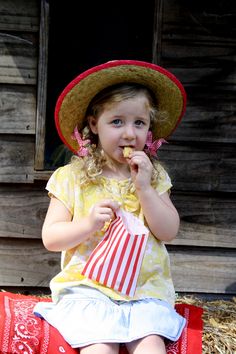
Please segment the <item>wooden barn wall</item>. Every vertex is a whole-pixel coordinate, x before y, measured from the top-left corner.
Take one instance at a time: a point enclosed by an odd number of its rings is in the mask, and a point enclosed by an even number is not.
[[[235,22],[230,5],[219,8],[207,5],[208,1],[202,2],[194,2],[167,0],[157,1],[156,28],[154,35],[154,61],[166,67],[178,76],[185,86],[188,94],[188,105],[185,117],[168,144],[163,145],[159,153],[160,157],[166,165],[174,184],[172,196],[181,216],[181,227],[177,239],[168,247],[170,254],[176,291],[230,294],[236,293],[235,273],[236,259],[235,142],[235,55]],[[58,272],[60,255],[45,250],[41,241],[41,229],[48,204],[48,198],[44,189],[46,181],[33,180],[36,136],[37,87],[38,79],[39,27],[40,5],[36,0],[1,0],[0,5],[0,195],[0,288],[40,289],[48,287],[51,277]],[[42,171],[41,176],[47,179],[49,173]]]
[[[236,160],[235,156],[236,138],[236,56],[236,21],[235,6],[233,1],[224,2],[218,1],[214,2],[210,1],[164,0],[158,2],[159,11],[156,18],[156,27],[154,45],[154,57],[156,62],[173,72],[185,86],[188,96],[186,113],[181,123],[171,138],[169,144],[165,144],[160,152],[160,157],[166,164],[172,178],[174,187],[172,193],[173,199],[181,216],[181,228],[177,239],[169,248],[174,254],[172,261],[174,268],[173,276],[178,289],[187,289],[193,291],[232,293],[236,292],[236,188]]]
[[[23,182],[34,181],[28,177],[33,175],[36,107],[37,75],[39,16],[38,1],[27,1],[21,0],[17,1],[1,0],[0,5],[0,182]]]

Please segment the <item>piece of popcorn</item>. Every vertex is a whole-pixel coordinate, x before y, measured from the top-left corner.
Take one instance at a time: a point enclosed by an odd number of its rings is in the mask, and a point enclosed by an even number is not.
[[[131,147],[126,146],[125,148],[124,146],[123,152],[123,156],[126,158],[128,158],[133,151],[133,148]]]

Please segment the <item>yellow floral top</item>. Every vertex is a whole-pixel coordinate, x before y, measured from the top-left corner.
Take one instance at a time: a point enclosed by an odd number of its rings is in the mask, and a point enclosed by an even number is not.
[[[150,233],[148,239],[134,297],[132,298],[115,291],[83,276],[81,272],[89,256],[93,250],[101,240],[106,230],[102,230],[84,242],[72,249],[62,252],[61,261],[61,272],[54,277],[50,283],[53,301],[57,302],[60,297],[67,289],[81,284],[99,289],[102,292],[113,299],[126,301],[143,298],[152,297],[164,300],[173,305],[175,296],[174,289],[171,277],[169,257],[165,245]],[[145,223],[144,217],[140,205],[139,201],[136,195],[134,186],[130,179],[122,180],[118,180],[101,176],[96,178],[96,183],[90,183],[80,187],[80,177],[77,172],[73,169],[73,165],[69,164],[65,166],[58,168],[53,174],[49,180],[46,188],[49,192],[49,196],[54,196],[63,202],[72,215],[74,219],[79,219],[89,214],[91,207],[96,203],[101,200],[109,198],[117,201],[125,211],[131,212]],[[169,176],[161,165],[158,165],[159,173],[156,190],[161,194],[169,190],[172,186]]]

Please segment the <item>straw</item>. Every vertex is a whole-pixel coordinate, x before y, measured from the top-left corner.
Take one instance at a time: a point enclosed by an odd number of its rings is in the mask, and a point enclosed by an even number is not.
[[[208,301],[196,298],[192,296],[185,296],[183,297],[178,297],[176,303],[185,303],[201,307],[203,308],[203,323],[202,352],[204,354],[236,354],[236,296],[229,301],[224,300],[220,300]]]

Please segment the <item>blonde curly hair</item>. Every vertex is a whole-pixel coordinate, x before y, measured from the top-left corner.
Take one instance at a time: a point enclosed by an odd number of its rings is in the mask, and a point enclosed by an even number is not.
[[[166,120],[166,113],[158,111],[154,96],[148,88],[139,84],[129,83],[122,83],[106,88],[97,94],[91,101],[88,107],[84,121],[82,133],[83,139],[90,139],[91,143],[89,147],[89,154],[82,158],[74,155],[71,160],[71,164],[75,170],[78,169],[81,177],[80,182],[82,184],[93,183],[97,182],[96,178],[102,174],[103,168],[106,165],[112,169],[113,167],[112,162],[104,153],[98,145],[98,136],[92,133],[88,124],[88,117],[92,116],[98,119],[99,117],[107,107],[111,107],[113,104],[142,95],[146,97],[148,101],[150,110],[150,130],[152,130],[152,125],[156,123],[157,120]],[[155,157],[149,156],[153,164],[152,183],[155,186],[158,175],[158,169],[157,167],[159,163]]]

